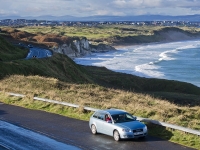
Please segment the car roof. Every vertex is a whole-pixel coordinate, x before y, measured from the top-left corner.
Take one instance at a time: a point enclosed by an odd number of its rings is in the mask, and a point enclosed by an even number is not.
[[[110,115],[119,114],[128,113],[126,111],[118,109],[107,109],[105,110],[100,110],[96,111],[98,112],[102,113],[100,112],[105,113],[109,113]]]

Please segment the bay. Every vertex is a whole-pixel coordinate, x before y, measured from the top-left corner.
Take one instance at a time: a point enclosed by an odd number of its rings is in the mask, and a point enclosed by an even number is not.
[[[126,73],[148,78],[154,78],[174,80],[186,82],[191,83],[199,87],[200,87],[200,40],[194,40],[190,41],[185,41],[166,43],[157,43],[140,45],[136,45],[117,48],[117,51],[110,51],[106,53],[93,53],[89,55],[79,58],[73,59],[77,64],[95,66],[103,66],[111,70],[118,72]]]

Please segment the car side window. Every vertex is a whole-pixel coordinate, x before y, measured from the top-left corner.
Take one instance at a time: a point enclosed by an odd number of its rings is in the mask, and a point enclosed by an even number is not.
[[[93,117],[101,120],[105,120],[104,119],[105,114],[96,112],[93,116]]]
[[[99,113],[98,119],[104,120],[104,118],[105,114],[101,113]]]
[[[96,112],[93,116],[94,118],[98,118],[98,113]]]

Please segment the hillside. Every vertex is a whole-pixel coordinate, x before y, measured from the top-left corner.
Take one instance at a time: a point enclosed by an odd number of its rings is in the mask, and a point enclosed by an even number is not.
[[[55,53],[52,58],[38,59],[24,60],[19,58],[18,55],[14,59],[14,52],[12,57],[14,61],[2,61],[0,66],[1,78],[5,78],[9,75],[22,75],[26,76],[33,75],[37,75],[45,77],[49,77],[56,78],[63,82],[79,84],[82,83],[95,84],[106,87],[125,90],[129,90],[138,92],[149,93],[156,92],[161,93],[161,92],[190,94],[196,95],[200,95],[200,88],[188,83],[180,82],[176,81],[172,81],[161,79],[154,79],[144,78],[132,75],[114,72],[109,70],[105,68],[98,67],[82,66],[75,64],[73,60],[64,55]],[[5,46],[4,49],[9,49],[8,51],[2,50],[0,51],[5,53],[3,56],[15,50],[12,45],[7,42],[1,37],[0,42]],[[168,98],[170,94],[158,94],[164,98]],[[173,96],[169,97],[173,100]],[[180,98],[179,97],[179,103],[181,103]],[[20,56],[23,58],[24,54]],[[188,103],[185,100],[184,103]],[[3,60],[6,58],[1,58]]]
[[[61,36],[57,34],[51,34],[53,33],[45,34],[39,34],[29,33],[25,31],[21,31],[13,28],[5,27],[7,28],[2,28],[2,36],[12,43],[17,44],[20,42],[25,43],[31,43],[38,46],[42,46],[51,47],[58,46],[59,44],[66,43],[70,43],[74,40],[79,38],[76,37],[72,38],[71,37]]]
[[[0,35],[0,61],[5,61],[18,59],[23,58],[25,58],[28,52],[28,49],[17,47],[12,45],[3,38]]]
[[[46,34],[42,33],[38,34],[31,32],[24,31],[18,30],[11,28],[3,28],[2,31],[4,33],[0,39],[2,44],[0,46],[0,50],[1,55],[0,56],[2,60],[17,60],[10,62],[1,62],[5,65],[1,65],[0,69],[2,77],[13,74],[28,75],[39,75],[49,77],[57,78],[62,81],[66,82],[77,83],[96,83],[103,86],[128,90],[132,90],[140,92],[167,92],[180,93],[200,95],[200,88],[190,84],[181,82],[164,80],[160,79],[151,79],[143,78],[132,75],[123,74],[110,71],[105,68],[80,66],[76,64],[70,59],[64,55],[54,54],[54,56],[50,58],[43,59],[21,60],[16,59],[24,58],[28,52],[27,49],[22,49],[12,45],[8,42],[17,43],[21,41],[31,43],[29,42],[33,42],[39,46],[50,47],[66,43],[67,44],[73,43],[73,40],[79,39],[78,37],[74,37],[62,36],[58,34]],[[141,32],[143,28],[138,28],[137,30],[128,26],[123,27],[119,26],[120,27],[114,27],[114,29],[118,28],[123,31],[125,35],[122,37],[118,37],[113,43],[117,42],[119,45],[122,41],[125,44],[131,43],[135,43],[156,42],[157,40],[166,42],[169,41],[184,40],[198,37],[200,32],[196,31],[194,34],[194,30],[174,28],[150,28],[152,35],[145,35],[145,32],[140,35],[136,36],[124,36],[127,34],[126,31],[130,32],[134,31]],[[113,36],[110,37],[112,40]],[[6,37],[7,41],[4,39]]]
[[[25,60],[25,59],[9,61],[1,61],[0,64],[0,78],[2,79],[8,76],[13,75],[21,75],[26,76],[33,75],[37,75],[45,77],[50,77],[57,78],[62,81],[64,81],[70,83],[90,83],[90,78],[84,73],[84,69],[74,63],[71,59],[66,57],[66,56],[60,54],[56,54],[51,58],[41,59],[37,59]]]

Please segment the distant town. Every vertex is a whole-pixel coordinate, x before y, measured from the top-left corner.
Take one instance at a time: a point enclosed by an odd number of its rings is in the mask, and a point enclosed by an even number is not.
[[[179,26],[196,27],[200,27],[200,22],[179,21],[115,21],[117,22],[113,21],[53,21],[43,20],[39,20],[33,19],[35,20],[19,19],[14,19],[16,20],[10,19],[2,19],[4,20],[0,20],[0,26],[20,27],[27,26],[86,26],[91,27],[99,25],[120,25],[118,24],[127,25],[136,25],[141,26],[146,25],[153,26]]]

